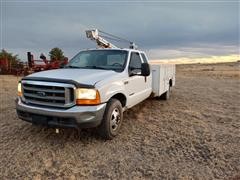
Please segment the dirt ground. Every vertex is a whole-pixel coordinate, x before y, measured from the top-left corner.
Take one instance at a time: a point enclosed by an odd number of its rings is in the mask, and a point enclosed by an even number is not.
[[[177,81],[176,86],[173,90],[169,101],[154,99],[149,99],[124,113],[124,122],[119,136],[110,141],[105,141],[98,137],[94,130],[83,130],[79,132],[67,128],[56,135],[54,130],[35,126],[17,119],[15,109],[14,100],[16,96],[16,89],[18,78],[11,76],[0,76],[0,179],[102,179],[230,179],[240,179],[240,63],[225,63],[227,64],[189,65],[177,65]]]

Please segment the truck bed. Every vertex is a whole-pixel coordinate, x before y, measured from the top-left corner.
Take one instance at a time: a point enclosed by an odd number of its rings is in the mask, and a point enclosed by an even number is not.
[[[175,64],[155,64],[151,63],[152,79],[152,90],[155,97],[161,96],[164,93],[169,90],[169,88],[175,85],[175,75],[176,71]]]

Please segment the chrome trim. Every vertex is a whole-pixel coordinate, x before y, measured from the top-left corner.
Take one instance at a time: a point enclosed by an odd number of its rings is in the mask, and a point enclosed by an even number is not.
[[[44,89],[45,92],[49,92],[52,93],[50,92],[59,93],[64,93],[64,90],[54,90],[48,89]],[[24,88],[25,89],[34,91],[38,91],[38,89],[37,88],[29,87],[24,86],[24,85],[23,83]]]
[[[86,123],[95,123],[93,124],[98,125],[101,123],[106,106],[106,103],[101,104],[94,106],[74,106],[68,109],[45,108],[43,107],[36,107],[28,105],[22,102],[20,98],[16,99],[16,107],[17,111],[21,111],[46,116],[59,117],[74,118],[79,125]]]
[[[29,104],[44,106],[54,107],[67,108],[74,106],[76,103],[76,98],[75,91],[76,87],[74,85],[65,83],[47,82],[36,81],[28,80],[22,80],[22,89],[23,97],[21,98],[24,103]],[[34,93],[30,93],[24,92],[25,90],[48,93],[53,93],[53,96],[49,95],[43,96],[39,96]],[[73,100],[71,102],[70,92],[72,88],[73,93],[72,91]],[[62,89],[54,89],[54,87],[58,88],[59,87],[64,88]],[[36,87],[29,87],[26,85],[32,85]],[[39,88],[35,86],[40,86]],[[53,102],[48,102],[48,101],[52,101]],[[58,95],[60,96],[56,95],[56,94],[60,94]]]
[[[74,85],[63,83],[49,82],[36,81],[28,80],[23,80],[20,82],[27,84],[39,85],[46,86],[50,86],[65,87],[76,87]]]
[[[28,93],[24,93],[25,96],[36,98],[43,99],[58,100],[65,100],[65,98],[64,97],[60,97],[48,96],[40,96]]]

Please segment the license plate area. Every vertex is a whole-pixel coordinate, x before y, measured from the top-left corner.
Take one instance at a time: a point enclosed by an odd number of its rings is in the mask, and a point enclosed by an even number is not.
[[[48,120],[47,117],[39,115],[32,115],[32,122],[33,124],[46,125],[48,124]]]

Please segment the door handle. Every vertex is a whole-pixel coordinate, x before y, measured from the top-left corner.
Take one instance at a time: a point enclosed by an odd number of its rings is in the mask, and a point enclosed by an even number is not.
[[[130,82],[128,81],[126,81],[125,80],[124,85],[126,85]]]

